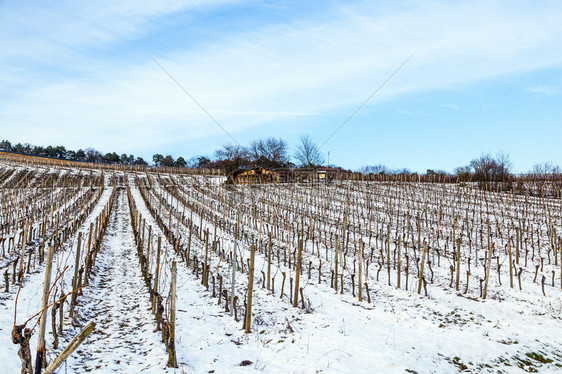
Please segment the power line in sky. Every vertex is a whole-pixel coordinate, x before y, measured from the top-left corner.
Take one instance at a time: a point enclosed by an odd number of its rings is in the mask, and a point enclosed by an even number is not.
[[[324,145],[329,142],[334,135],[338,132],[373,98],[390,80],[408,63],[411,58],[413,58],[414,54],[412,54],[380,85],[378,87],[351,115],[323,142],[319,147],[320,150]]]
[[[226,133],[238,146],[242,147],[238,141],[211,115],[185,88],[158,62],[151,54],[146,51],[144,52],[165,72],[192,100],[194,102],[206,113],[208,117]]]

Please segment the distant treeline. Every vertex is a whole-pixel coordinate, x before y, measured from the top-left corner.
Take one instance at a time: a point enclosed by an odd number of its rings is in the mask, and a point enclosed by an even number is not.
[[[285,140],[272,137],[264,139],[256,139],[247,146],[236,144],[226,144],[216,151],[213,157],[202,155],[192,157],[187,160],[181,156],[174,159],[171,155],[155,154],[152,158],[152,165],[158,167],[182,167],[195,168],[218,169],[228,172],[238,169],[247,169],[256,167],[271,168],[291,167],[300,166],[312,167],[324,165],[325,160],[317,145],[307,136],[301,136],[300,141],[293,156],[296,164],[292,162],[289,153],[289,148]],[[107,164],[144,165],[149,165],[143,158],[125,154],[120,155],[116,152],[103,153],[93,148],[80,149],[76,151],[67,149],[63,146],[50,146],[45,147],[18,143],[13,145],[9,140],[2,140],[0,144],[0,150],[28,155],[74,161],[78,161]]]
[[[455,168],[452,173],[442,170],[437,170],[427,169],[426,173],[420,175],[431,176],[443,179],[450,179],[451,177],[462,182],[500,182],[505,183],[514,182],[520,180],[532,180],[536,179],[549,180],[558,180],[562,178],[562,168],[549,162],[535,164],[528,172],[517,175],[513,172],[513,166],[509,154],[505,152],[498,152],[495,157],[489,153],[485,153],[474,159],[467,165]],[[391,176],[409,176],[418,174],[407,169],[398,169],[394,170],[384,165],[376,165],[372,166],[364,166],[358,170],[364,175],[375,174]]]
[[[155,154],[152,158],[152,165],[158,167],[181,167],[205,169],[219,169],[227,174],[238,169],[248,169],[258,167],[269,169],[303,167],[311,168],[328,166],[338,169],[338,165],[326,165],[326,159],[318,146],[308,136],[302,135],[299,140],[294,152],[290,154],[287,142],[283,139],[272,137],[254,140],[247,146],[236,144],[223,144],[211,157],[202,155],[192,157],[187,160],[180,156],[175,159],[170,155]],[[515,182],[535,180],[549,181],[557,185],[562,181],[562,169],[558,166],[548,162],[534,165],[527,173],[515,175],[509,153],[499,152],[494,156],[489,153],[481,155],[466,165],[455,168],[453,172],[429,169],[424,173],[418,173],[405,169],[392,169],[382,165],[371,165],[360,168],[358,172],[366,176],[386,176],[393,179],[415,180],[417,176],[426,180],[433,180],[447,182],[457,182],[502,183],[508,186]],[[0,150],[22,154],[66,160],[107,164],[150,165],[141,157],[113,152],[104,154],[92,148],[80,149],[76,151],[67,149],[63,146],[50,146],[44,147],[18,143],[13,146],[9,140],[1,140]]]
[[[19,143],[13,145],[7,139],[0,141],[0,150],[22,154],[35,156],[52,158],[64,160],[111,164],[144,165],[149,165],[143,158],[125,154],[119,155],[115,152],[103,154],[99,151],[92,148],[80,149],[76,151],[67,149],[63,146],[50,146],[45,147],[32,145],[27,143],[23,144]]]

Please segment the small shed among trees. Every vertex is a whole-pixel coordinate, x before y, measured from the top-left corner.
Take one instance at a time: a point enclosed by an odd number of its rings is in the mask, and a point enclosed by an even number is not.
[[[334,180],[342,180],[351,178],[351,172],[340,168],[324,167],[303,167],[299,168],[279,168],[273,170],[280,174],[280,183],[328,183]]]
[[[280,174],[277,172],[258,167],[253,169],[245,170],[239,169],[232,172],[230,180],[232,183],[245,185],[254,184],[275,183],[279,183],[280,179]]]

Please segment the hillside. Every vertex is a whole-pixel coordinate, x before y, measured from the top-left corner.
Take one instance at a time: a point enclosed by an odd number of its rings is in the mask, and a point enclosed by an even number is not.
[[[554,372],[562,368],[562,240],[562,204],[560,200],[481,191],[469,185],[426,183],[375,182],[336,182],[329,184],[280,184],[226,187],[221,176],[158,172],[151,169],[126,170],[98,169],[92,165],[62,164],[0,160],[0,235],[2,280],[0,302],[0,356],[6,373],[20,371],[19,346],[11,342],[14,323],[31,328],[31,353],[34,365],[48,248],[54,249],[48,303],[56,303],[45,312],[47,364],[90,322],[97,323],[94,330],[65,363],[58,372],[234,373],[260,371],[271,373],[353,373]],[[251,318],[244,318],[251,288]],[[173,267],[177,267],[176,292],[172,292]],[[167,366],[175,357],[177,368]]]

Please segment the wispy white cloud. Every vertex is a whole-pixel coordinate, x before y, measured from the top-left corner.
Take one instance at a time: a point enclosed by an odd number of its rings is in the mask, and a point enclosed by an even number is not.
[[[526,89],[530,92],[546,95],[549,96],[552,96],[560,94],[560,90],[558,88],[550,86],[539,86],[535,87],[530,87]]]
[[[117,2],[108,0],[78,1],[65,0],[56,4],[39,1],[35,3],[19,2],[3,3],[0,18],[4,43],[3,56],[58,57],[72,49],[84,52],[89,48],[102,46],[122,40],[134,40],[159,28],[166,21],[161,18],[176,13],[212,7],[227,3],[236,3],[236,0],[163,0],[159,1],[139,0],[125,0]]]
[[[464,3],[439,1],[423,2],[359,2],[319,9],[319,14],[305,14],[286,24],[259,24],[251,31],[225,33],[222,39],[198,43],[196,49],[178,43],[178,48],[157,51],[154,55],[181,84],[235,136],[247,130],[282,122],[289,128],[307,130],[303,118],[316,113],[330,115],[335,122],[345,119],[406,57],[415,52],[415,58],[371,101],[373,106],[405,94],[462,86],[468,83],[562,64],[562,25],[562,4],[553,1],[538,4],[530,1],[500,2],[477,1]],[[10,78],[0,78],[0,84],[14,92],[0,106],[0,128],[5,137],[21,138],[23,128],[29,141],[44,144],[64,136],[66,144],[101,144],[108,149],[128,147],[128,152],[164,146],[173,142],[187,142],[222,133],[189,98],[143,53],[143,37],[158,28],[166,28],[167,16],[206,8],[210,14],[227,1],[194,1],[138,2],[133,0],[113,5],[104,2],[78,3],[50,11],[44,7],[30,13],[26,22],[17,6],[0,17],[4,30],[30,29],[21,36],[8,35],[9,46],[0,59],[0,67],[10,71]],[[139,53],[129,60],[106,58],[102,48],[118,42]],[[17,65],[29,60],[40,61],[45,58],[55,71],[32,71]],[[100,49],[100,57],[91,52]],[[326,138],[332,129],[325,129]],[[55,69],[63,70],[58,77]],[[286,131],[276,127],[271,131]]]
[[[449,104],[442,104],[439,106],[446,108],[452,109],[455,110],[459,110],[459,107],[457,105]]]
[[[264,115],[287,116],[314,116],[320,113],[304,112],[270,112],[248,111],[243,111],[221,110],[215,110],[214,113],[223,114],[234,115],[249,116]]]

